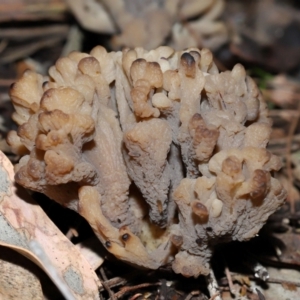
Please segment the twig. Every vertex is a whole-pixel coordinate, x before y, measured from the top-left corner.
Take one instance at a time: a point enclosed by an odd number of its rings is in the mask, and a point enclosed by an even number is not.
[[[286,280],[275,278],[271,278],[273,277],[266,279],[265,282],[267,283],[284,284],[289,285],[293,285],[297,287],[300,287],[300,282],[298,282]],[[253,281],[261,280],[263,280],[255,276],[251,275],[247,275],[248,278]],[[237,280],[235,278],[236,276],[240,276],[241,275],[237,273],[233,273],[233,280]],[[225,278],[226,277],[222,278],[225,279]]]
[[[124,287],[118,292],[113,295],[117,298],[114,299],[117,299],[121,297],[128,292],[131,291],[141,288],[143,288],[151,286],[158,286],[162,284],[160,283],[143,283],[145,284],[141,284],[133,286]],[[111,298],[109,298],[109,300],[114,300]]]
[[[0,86],[9,86],[17,80],[14,79],[6,79],[0,78]]]
[[[138,293],[136,294],[129,299],[130,300],[134,300],[143,295],[140,293]]]
[[[208,286],[207,287],[211,296],[210,300],[211,299],[218,300],[222,300],[222,299],[219,292],[219,287],[217,282],[213,271],[211,267],[210,269],[210,273],[206,278]]]
[[[266,281],[269,283],[284,284],[289,285],[293,285],[299,287],[300,287],[300,282],[296,282],[292,281],[279,279],[274,278],[270,278]]]
[[[269,117],[279,117],[288,120],[290,120],[291,117],[299,117],[300,112],[298,111],[293,110],[289,109],[273,109],[269,111]]]
[[[106,283],[106,282],[108,279],[105,273],[103,268],[101,266],[100,271],[101,275],[103,279],[103,281],[101,281],[102,284],[105,289],[108,293],[110,297],[111,300],[116,300],[117,298],[114,293],[111,289]]]
[[[74,236],[77,237],[78,237],[78,233],[76,229],[74,228],[69,228],[68,232],[65,234],[68,239],[71,240]]]
[[[2,41],[1,39],[0,46],[0,53],[4,51],[8,44],[8,40],[7,39],[3,39]]]
[[[260,262],[264,263],[264,265],[271,266],[278,268],[281,268],[292,269],[300,271],[300,264],[297,262],[290,262],[292,263],[280,261],[271,259],[266,257],[260,256],[259,258]]]
[[[186,300],[190,300],[192,297],[200,294],[200,291],[193,291],[189,293],[189,295],[184,299]]]
[[[104,281],[107,281],[108,279],[103,268],[101,266],[100,271],[101,275]]]
[[[101,283],[105,289],[108,293],[110,297],[109,299],[111,300],[115,300],[119,297],[115,296],[118,294],[114,294],[114,292],[109,288],[111,287],[107,286],[105,282],[101,281]]]
[[[110,279],[106,281],[105,282],[106,285],[110,288],[117,287],[115,286],[123,285],[127,283],[127,280],[125,278],[121,277],[116,277],[111,279]],[[100,291],[102,291],[105,289],[100,287]]]
[[[268,145],[270,146],[277,145],[279,144],[283,146],[283,145],[285,146],[287,142],[288,137],[281,137],[283,138],[279,138],[271,139]],[[300,139],[300,134],[297,134],[293,136],[292,141],[296,143],[299,143]]]
[[[32,38],[30,39],[49,36],[58,36],[62,35],[64,38],[68,33],[69,29],[70,29],[68,25],[53,25],[53,24],[50,26],[43,26],[32,28],[33,27],[25,28],[10,28],[4,29],[2,28],[0,32],[0,38],[4,39],[5,38],[10,40],[14,40],[18,41],[27,39]]]
[[[0,58],[0,63],[4,64],[7,63],[14,61],[23,57],[26,57],[39,50],[43,48],[51,47],[52,46],[60,42],[63,38],[64,37],[57,37],[56,36],[52,37],[44,38],[38,41],[34,41],[25,45],[22,47],[10,47],[10,51],[4,55],[3,53],[1,57]]]
[[[225,273],[228,281],[229,289],[230,287],[230,292],[234,295],[235,295],[235,291],[233,283],[231,274],[229,269],[226,265],[225,269]]]
[[[292,169],[291,164],[292,166],[291,157],[291,150],[293,138],[294,133],[296,129],[298,123],[300,110],[300,101],[299,101],[297,109],[298,114],[296,117],[292,118],[292,120],[289,128],[288,137],[286,148],[286,165],[289,182],[289,183],[292,187],[293,183],[293,176]],[[295,213],[295,200],[293,196],[289,195],[290,207],[292,215],[293,214]]]
[[[137,275],[140,274],[140,271],[133,271],[125,276],[126,278],[126,279],[123,277],[115,277],[110,279],[106,281],[105,282],[106,285],[111,288],[121,285],[125,285],[129,280],[133,278]],[[102,291],[105,289],[100,287],[100,291]]]
[[[0,1],[0,22],[11,22],[12,20],[19,21],[24,21],[44,20],[49,19],[53,21],[62,21],[66,19],[66,15],[67,7],[64,1],[55,1],[49,0],[51,1]]]

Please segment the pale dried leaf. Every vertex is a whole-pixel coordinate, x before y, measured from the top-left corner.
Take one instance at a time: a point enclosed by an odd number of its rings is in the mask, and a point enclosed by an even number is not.
[[[94,239],[89,239],[80,243],[75,246],[81,253],[89,263],[94,270],[95,270],[103,264],[104,260],[104,253],[101,253],[102,246],[99,240],[92,238]]]
[[[13,300],[17,299],[28,300],[40,300],[44,299],[43,293],[39,279],[32,271],[26,263],[26,262],[31,263],[25,258],[20,255],[16,255],[15,251],[5,247],[1,247],[0,264],[1,273],[0,280],[0,299]]]
[[[4,154],[0,151],[0,244],[12,248],[25,256],[37,264],[47,272],[47,267],[33,254],[29,251],[29,242],[33,240],[37,241],[43,248],[51,263],[72,291],[73,295],[76,299],[99,299],[98,290],[100,284],[99,280],[89,264],[76,248],[55,226],[38,205],[28,196],[24,190],[15,187],[13,166]]]

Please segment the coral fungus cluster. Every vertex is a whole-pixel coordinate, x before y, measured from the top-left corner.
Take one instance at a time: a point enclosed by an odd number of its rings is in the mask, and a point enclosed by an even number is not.
[[[175,272],[188,276],[196,276],[209,273],[209,261],[215,244],[232,240],[247,240],[256,235],[269,216],[283,203],[286,193],[278,180],[272,177],[272,171],[277,171],[281,164],[280,159],[265,150],[272,130],[266,107],[253,80],[249,78],[241,65],[236,65],[233,70],[220,73],[214,63],[212,54],[209,50],[192,48],[177,52],[169,47],[162,47],[149,51],[139,48],[108,53],[103,47],[97,46],[89,54],[74,52],[67,57],[59,59],[49,71],[49,79],[28,70],[12,87],[10,94],[16,111],[12,117],[19,126],[18,130],[9,133],[8,142],[15,152],[23,156],[16,168],[16,181],[27,188],[44,193],[61,204],[77,211],[88,221],[98,237],[108,250],[120,259],[137,266],[155,269],[170,262]]]

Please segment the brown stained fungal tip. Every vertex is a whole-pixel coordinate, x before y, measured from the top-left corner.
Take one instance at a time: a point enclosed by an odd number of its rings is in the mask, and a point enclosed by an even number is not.
[[[46,111],[42,112],[42,113],[38,115],[38,120],[40,121],[46,116],[50,116],[51,117],[52,116],[54,111]]]
[[[78,68],[85,74],[91,72],[91,71],[95,73],[95,74],[99,74],[100,72],[100,67],[99,63],[97,59],[93,57],[86,57],[82,59],[81,59],[78,65]]]
[[[198,113],[195,113],[192,117],[189,122],[189,128],[190,132],[196,130],[200,125],[204,123],[202,116]]]
[[[194,213],[202,219],[204,220],[208,218],[209,213],[206,206],[199,201],[193,201],[191,205],[193,213]]]
[[[181,57],[181,61],[180,62],[184,69],[185,73],[186,76],[189,77],[195,78],[196,72],[196,63],[194,58],[191,54],[187,53],[183,53]]]
[[[25,122],[24,124],[20,125],[17,130],[18,137],[19,136],[27,136],[29,135],[26,124]]]
[[[140,58],[136,59],[133,63],[133,64],[146,63],[146,60],[142,58]]]
[[[82,58],[79,63],[79,64],[86,63],[92,64],[97,63],[95,64],[99,65],[99,63],[97,59],[94,57],[90,56],[88,57]]]
[[[149,66],[153,68],[160,68],[160,65],[156,62],[148,62]]]
[[[216,130],[210,130],[210,129],[199,126],[196,130],[196,137],[200,135],[204,138],[213,138],[219,136],[219,132]]]
[[[259,199],[263,197],[264,197],[268,190],[270,181],[270,176],[269,172],[262,170],[258,169],[254,171],[254,174],[252,178],[251,188],[252,192],[250,194],[251,197],[255,199]]]
[[[45,86],[50,82],[48,81],[44,81],[42,85],[43,88],[45,88]]]
[[[178,235],[173,234],[171,237],[171,241],[174,245],[178,247],[182,245],[181,244],[183,243],[183,237]]]
[[[126,233],[122,235],[122,240],[124,241],[128,241],[128,240],[130,237],[131,236],[127,233]]]
[[[234,176],[241,172],[242,168],[242,164],[239,159],[235,156],[234,157],[233,155],[228,157],[223,161],[222,166],[222,171],[226,174],[230,176]]]
[[[51,89],[49,89],[46,91],[44,93],[42,97],[41,102],[45,99],[50,98],[51,99],[52,98],[52,94],[54,90],[52,87]]]
[[[202,116],[198,113],[195,113],[192,117],[190,123],[191,123],[191,127],[194,123],[197,124],[198,124],[198,121],[203,120]]]
[[[109,248],[111,247],[111,242],[110,241],[106,241],[105,244],[106,247]]]
[[[190,133],[194,140],[194,144],[199,144],[203,139],[210,140],[211,143],[213,143],[213,147],[216,142],[219,136],[219,131],[216,129],[212,128],[208,128],[205,123],[205,122],[202,117],[199,113],[197,113],[193,115],[193,116],[190,120],[189,125],[189,129]]]

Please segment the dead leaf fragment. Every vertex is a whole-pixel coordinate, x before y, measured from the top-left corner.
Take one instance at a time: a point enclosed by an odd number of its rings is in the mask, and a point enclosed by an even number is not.
[[[32,263],[27,260],[20,255],[16,255],[15,251],[5,247],[0,247],[0,289],[0,299],[13,300],[17,299],[28,300],[40,300],[44,299],[41,285],[39,279],[32,271],[29,267],[23,263],[27,261],[32,264]]]
[[[58,229],[47,216],[44,212],[28,195],[21,187],[15,187],[13,166],[4,154],[0,151],[0,244],[15,250],[31,260],[38,265],[49,275],[47,268],[29,249],[29,243],[34,240],[40,244],[52,264],[71,290],[75,299],[99,299],[98,289],[101,285],[99,280],[94,271],[79,251]]]

